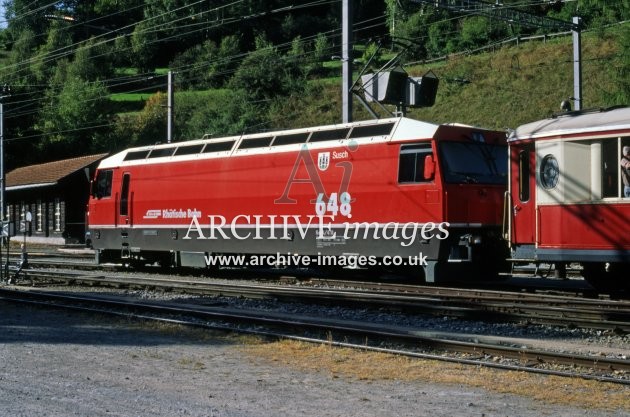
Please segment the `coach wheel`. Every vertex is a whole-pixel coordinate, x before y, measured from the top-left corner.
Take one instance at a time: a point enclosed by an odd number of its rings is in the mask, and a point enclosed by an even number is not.
[[[611,291],[616,291],[630,288],[630,283],[626,276],[624,279],[622,264],[616,263],[584,263],[582,273],[585,280],[597,290],[606,292]]]

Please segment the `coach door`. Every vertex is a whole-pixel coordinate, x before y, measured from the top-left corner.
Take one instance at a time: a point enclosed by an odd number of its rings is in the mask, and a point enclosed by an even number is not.
[[[121,226],[131,225],[131,207],[132,199],[130,195],[130,173],[124,173],[122,178],[118,208],[118,224]]]
[[[535,155],[533,144],[526,144],[522,146],[515,146],[511,147],[512,173],[510,189],[512,196],[512,214],[513,218],[512,225],[512,242],[518,245],[525,244],[534,244],[536,223],[535,212],[535,192],[536,188]]]

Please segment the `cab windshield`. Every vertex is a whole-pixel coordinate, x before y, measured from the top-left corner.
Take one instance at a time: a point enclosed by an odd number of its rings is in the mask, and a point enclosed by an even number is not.
[[[452,183],[507,184],[507,166],[508,154],[506,145],[493,145],[480,142],[474,142],[441,142],[439,145],[442,163],[442,169],[445,182]]]

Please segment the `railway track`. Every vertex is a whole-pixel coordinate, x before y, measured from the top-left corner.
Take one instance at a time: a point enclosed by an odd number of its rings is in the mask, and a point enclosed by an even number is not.
[[[0,289],[0,299],[9,302],[29,303],[42,306],[118,315],[148,320],[166,321],[172,323],[253,334],[266,337],[285,338],[393,353],[403,355],[481,366],[546,374],[584,378],[630,385],[630,360],[589,355],[571,354],[543,350],[520,345],[522,340],[503,337],[486,338],[478,336],[466,338],[459,334],[418,332],[395,326],[378,325],[348,320],[296,316],[291,314],[255,312],[217,306],[203,306],[161,301],[141,301],[118,296],[64,294],[29,290]],[[495,361],[497,357],[508,359],[508,363]],[[445,357],[444,351],[452,353]],[[452,355],[454,351],[461,355]]]
[[[471,320],[481,320],[493,322],[517,322],[608,330],[630,334],[630,301],[598,300],[570,297],[471,289],[460,289],[444,287],[428,287],[396,284],[366,283],[351,281],[332,281],[314,279],[305,284],[288,286],[275,284],[214,282],[209,280],[155,275],[87,273],[55,270],[49,271],[32,269],[27,271],[28,276],[35,283],[50,282],[119,288],[157,289],[168,292],[173,291],[191,294],[237,297],[273,299],[288,302],[301,302],[319,304],[349,305],[361,308],[385,309],[438,316],[445,316]]]
[[[507,281],[479,282],[470,283],[462,282],[455,285],[466,287],[474,286],[489,289],[521,291],[519,290],[541,293],[556,293],[562,295],[582,295],[596,299],[600,294],[580,278],[581,268],[568,268],[566,272],[574,278],[571,280],[547,279],[546,274],[541,274],[540,270],[545,268],[529,265],[516,267],[512,274],[503,274]],[[69,249],[64,251],[44,249],[29,253],[29,262],[31,266],[39,268],[71,268],[89,271],[116,270],[124,269],[124,265],[114,264],[94,264],[94,253],[90,250]],[[9,265],[16,265],[20,258],[20,252],[13,251],[10,255]],[[162,269],[148,267],[143,269],[143,273],[153,269],[160,273],[164,271]],[[328,282],[340,282],[340,285],[345,285],[343,280],[329,278]],[[378,283],[374,283],[371,288],[378,289]],[[629,294],[615,294],[624,298]],[[362,284],[365,288],[368,284]]]

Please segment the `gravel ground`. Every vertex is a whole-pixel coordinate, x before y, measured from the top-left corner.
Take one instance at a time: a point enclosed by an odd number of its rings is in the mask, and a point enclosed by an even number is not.
[[[550,416],[630,416],[630,410],[610,412],[552,405],[513,395],[499,394],[460,385],[441,385],[424,382],[380,381],[363,381],[344,377],[334,378],[324,372],[305,372],[250,356],[239,345],[240,341],[198,331],[171,331],[113,319],[59,311],[28,308],[0,301],[0,416],[270,416],[518,416],[527,417]]]
[[[254,299],[216,296],[196,297],[188,295],[163,293],[152,291],[114,291],[114,293],[130,295],[135,298],[151,300],[166,300],[173,299],[192,304],[218,305],[253,311],[290,313],[298,316],[321,317],[359,321],[369,323],[378,323],[405,328],[418,332],[427,331],[437,335],[441,332],[459,333],[463,337],[471,335],[519,338],[523,344],[532,348],[546,349],[568,353],[604,355],[612,358],[623,359],[630,359],[630,334],[618,334],[613,331],[598,330],[523,323],[518,324],[463,320],[458,318],[438,317],[381,310],[354,308],[339,306],[326,306],[313,304],[281,302],[271,299]]]

